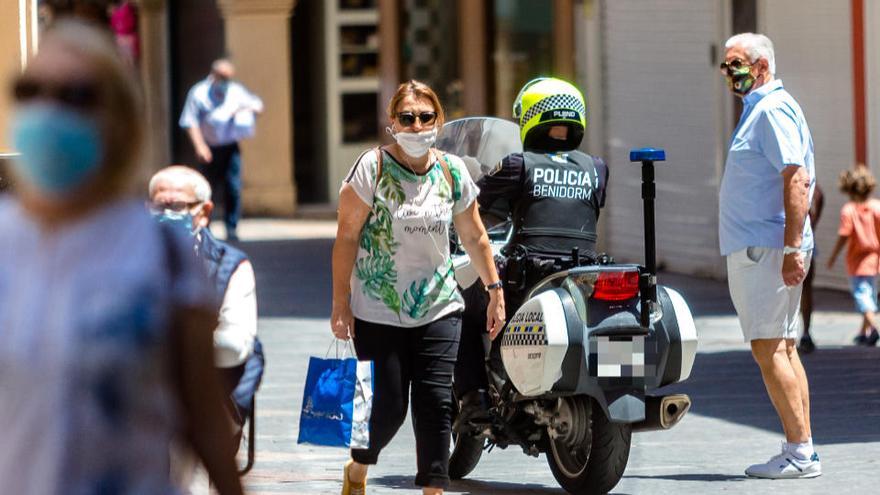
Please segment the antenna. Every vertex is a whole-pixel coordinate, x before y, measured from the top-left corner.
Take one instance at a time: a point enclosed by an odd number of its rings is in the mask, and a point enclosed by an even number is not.
[[[665,161],[665,150],[655,148],[642,148],[630,150],[630,162],[642,162],[642,196],[644,208],[644,237],[646,273],[642,274],[640,282],[641,288],[641,323],[645,328],[649,327],[651,310],[657,305],[656,284],[656,247],[654,201],[656,195],[654,165],[654,161]]]

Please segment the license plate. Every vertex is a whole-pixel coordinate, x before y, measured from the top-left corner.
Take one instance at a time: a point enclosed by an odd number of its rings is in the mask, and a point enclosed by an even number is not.
[[[595,364],[595,376],[602,378],[645,377],[646,368],[645,349],[645,336],[597,336],[590,339],[590,351],[595,360],[591,359]]]

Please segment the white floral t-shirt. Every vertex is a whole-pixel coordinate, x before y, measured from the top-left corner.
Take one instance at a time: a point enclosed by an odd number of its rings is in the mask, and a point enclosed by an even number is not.
[[[430,170],[423,175],[415,174],[384,151],[380,180],[376,186],[377,158],[375,151],[371,150],[362,155],[345,180],[372,210],[361,234],[359,249],[351,280],[351,305],[354,316],[366,321],[403,327],[417,327],[464,308],[463,301],[458,291],[449,250],[449,228],[453,217],[469,208],[475,200],[479,191],[461,159],[453,155],[439,154]],[[451,186],[439,160],[444,160],[452,180]]]

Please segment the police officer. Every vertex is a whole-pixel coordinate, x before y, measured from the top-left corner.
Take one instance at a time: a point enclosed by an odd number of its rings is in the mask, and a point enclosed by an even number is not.
[[[586,106],[581,92],[572,84],[556,78],[538,78],[527,83],[521,90],[513,106],[513,116],[519,123],[524,152],[508,155],[493,170],[478,181],[480,210],[487,221],[509,219],[513,222],[513,236],[502,252],[506,256],[504,273],[506,305],[509,318],[517,309],[529,287],[548,274],[575,264],[572,248],[577,248],[578,256],[589,259],[595,256],[598,217],[604,202],[609,170],[602,159],[579,151],[586,124]],[[456,394],[461,400],[461,412],[454,428],[461,432],[464,425],[478,426],[485,418],[488,382],[484,364],[490,342],[498,336],[485,334],[485,290],[478,282],[464,293],[466,301],[455,381]]]

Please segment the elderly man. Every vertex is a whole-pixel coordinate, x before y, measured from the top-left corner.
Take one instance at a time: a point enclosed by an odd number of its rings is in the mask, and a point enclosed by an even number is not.
[[[726,43],[725,61],[720,66],[731,91],[743,99],[743,112],[730,145],[720,192],[719,238],[721,254],[726,257],[730,293],[746,339],[750,345],[772,403],[780,418],[786,439],[781,452],[765,463],[747,467],[746,475],[764,478],[811,478],[821,475],[821,465],[812,443],[808,381],[796,348],[800,297],[813,246],[813,237],[808,211],[815,181],[812,138],[800,106],[784,88],[781,80],[775,79],[775,60],[772,42],[765,35],[746,33],[733,36]]]
[[[261,379],[264,360],[261,345],[257,337],[257,308],[254,271],[245,253],[214,238],[207,227],[212,206],[211,189],[205,178],[193,169],[182,166],[173,166],[161,170],[152,177],[149,186],[151,209],[166,219],[178,221],[195,236],[196,253],[203,259],[211,282],[216,291],[216,302],[219,309],[218,325],[214,333],[215,364],[220,370],[225,384],[234,402],[234,418],[240,427],[251,412],[251,402]]]
[[[263,112],[263,101],[234,80],[235,68],[228,59],[219,59],[213,63],[210,75],[193,86],[189,92],[179,122],[180,127],[187,131],[201,165],[200,169],[215,187],[219,184],[223,184],[224,202],[224,220],[228,240],[238,241],[236,230],[241,208],[241,165],[239,141],[253,136],[255,115]]]

